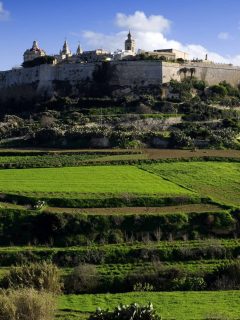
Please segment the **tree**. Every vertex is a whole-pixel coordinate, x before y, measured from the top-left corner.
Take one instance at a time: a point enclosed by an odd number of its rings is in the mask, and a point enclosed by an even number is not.
[[[197,73],[196,72],[196,69],[194,68],[190,68],[189,71],[190,71],[191,79],[193,78],[193,74]]]
[[[185,67],[183,69],[182,67],[179,71],[180,76],[182,72],[184,74],[184,78],[186,79],[187,71],[188,73],[189,69]]]
[[[23,62],[22,65],[25,68],[29,68],[37,66],[44,64],[53,64],[55,60],[56,59],[52,56],[41,56],[43,57],[39,57],[33,60]]]

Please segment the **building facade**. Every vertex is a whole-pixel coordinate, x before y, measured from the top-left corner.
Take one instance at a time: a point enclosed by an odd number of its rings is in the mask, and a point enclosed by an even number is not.
[[[38,44],[37,41],[34,41],[32,47],[24,52],[23,58],[24,62],[31,61],[37,58],[44,56],[46,56],[46,52],[44,50],[40,49]]]
[[[136,51],[136,45],[135,41],[132,37],[130,30],[129,31],[128,36],[126,41],[125,42],[125,51],[128,51],[134,54]]]

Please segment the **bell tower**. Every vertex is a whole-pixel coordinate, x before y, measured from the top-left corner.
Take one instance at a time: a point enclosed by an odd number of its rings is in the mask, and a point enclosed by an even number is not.
[[[134,53],[135,53],[136,48],[135,45],[135,41],[133,38],[132,40],[132,36],[130,31],[129,29],[128,37],[126,41],[125,42],[125,49],[126,51],[130,51]]]

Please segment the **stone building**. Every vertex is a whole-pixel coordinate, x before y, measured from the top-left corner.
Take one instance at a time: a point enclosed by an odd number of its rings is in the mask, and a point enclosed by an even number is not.
[[[133,53],[135,53],[136,49],[136,46],[135,41],[132,37],[130,30],[129,29],[128,37],[126,41],[125,42],[125,51],[129,51]]]
[[[79,43],[77,48],[76,55],[78,56],[82,55],[83,51],[80,45],[80,43]]]
[[[97,49],[95,50],[87,51],[83,51],[79,56],[83,62],[87,62],[89,63],[94,62],[98,62],[102,61],[111,60],[112,59],[112,55],[109,51],[102,49]]]
[[[67,59],[71,57],[72,57],[72,53],[69,47],[67,40],[65,40],[63,46],[62,50],[60,50],[60,56],[61,60]]]
[[[145,51],[141,50],[140,53],[143,54],[148,57],[152,57],[158,59],[160,59],[168,61],[175,61],[179,59],[183,60],[184,61],[188,61],[189,59],[189,54],[182,51],[174,49],[158,49],[160,50],[149,51]]]
[[[136,43],[134,39],[133,39],[130,30],[127,37],[127,38],[125,42],[125,50],[117,50],[114,54],[113,56],[114,60],[119,60],[130,59],[134,56],[136,55]]]
[[[24,53],[23,58],[24,56],[24,62],[30,61],[42,56],[46,56],[46,52],[43,50],[39,48],[37,41],[34,41],[31,49],[27,49]]]

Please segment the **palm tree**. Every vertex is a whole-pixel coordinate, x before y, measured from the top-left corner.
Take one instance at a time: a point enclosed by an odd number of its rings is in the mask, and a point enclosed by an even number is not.
[[[182,68],[179,70],[179,74],[183,73],[184,75],[185,80],[186,78],[187,72],[189,71],[188,68],[184,67],[185,68]]]
[[[193,74],[197,73],[196,72],[196,69],[195,68],[191,68],[189,69],[191,76],[191,80],[193,76]]]

